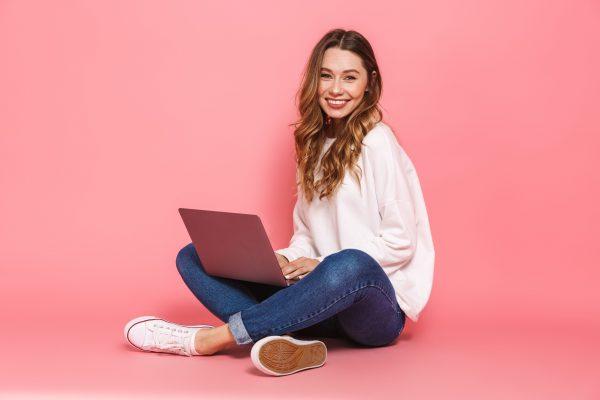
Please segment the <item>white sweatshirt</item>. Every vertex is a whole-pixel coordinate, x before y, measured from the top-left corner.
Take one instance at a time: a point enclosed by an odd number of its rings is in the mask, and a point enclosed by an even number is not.
[[[359,249],[371,255],[382,267],[395,289],[396,298],[401,308],[412,321],[417,321],[420,313],[428,301],[432,287],[435,253],[425,204],[418,177],[412,162],[398,142],[391,128],[381,120],[363,139],[362,150],[357,162],[363,172],[360,189],[350,171],[346,171],[344,179],[332,198],[319,200],[316,193],[309,205],[298,186],[296,203],[293,212],[293,235],[287,248],[274,250],[291,261],[303,257],[313,258],[321,262],[326,256],[347,248]],[[319,160],[336,139],[327,138]],[[320,177],[321,169],[317,169],[316,180]]]

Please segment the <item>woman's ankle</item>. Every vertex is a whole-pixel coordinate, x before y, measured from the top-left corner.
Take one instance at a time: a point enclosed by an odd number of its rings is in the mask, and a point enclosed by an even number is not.
[[[227,324],[215,328],[201,329],[195,335],[194,343],[196,352],[200,355],[211,355],[228,348],[234,347],[236,343],[234,338],[229,329]]]

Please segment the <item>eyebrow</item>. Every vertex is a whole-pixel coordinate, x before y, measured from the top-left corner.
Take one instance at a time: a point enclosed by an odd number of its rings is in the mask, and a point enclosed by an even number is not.
[[[343,73],[354,72],[360,74],[360,72],[354,69],[348,69],[350,70],[345,70],[341,72]],[[321,70],[326,70],[331,72],[333,71],[329,69],[324,67],[321,67]]]

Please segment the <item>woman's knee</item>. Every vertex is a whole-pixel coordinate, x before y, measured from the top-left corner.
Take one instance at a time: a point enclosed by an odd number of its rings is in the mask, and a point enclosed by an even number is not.
[[[338,284],[347,285],[348,279],[353,279],[367,273],[381,269],[377,263],[370,255],[363,251],[358,249],[348,248],[330,255],[326,258],[328,262],[324,264],[325,270],[325,279],[329,285],[334,285]]]
[[[196,264],[195,260],[199,259],[198,258],[197,253],[193,243],[189,243],[189,244],[183,247],[178,253],[176,259],[176,265],[179,272],[183,275],[189,267]]]

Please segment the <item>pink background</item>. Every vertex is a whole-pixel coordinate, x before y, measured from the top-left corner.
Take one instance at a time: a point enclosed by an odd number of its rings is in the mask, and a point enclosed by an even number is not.
[[[521,396],[591,398],[600,388],[593,378],[600,353],[595,337],[600,333],[599,247],[600,43],[600,5],[595,1],[369,1],[248,2],[72,1],[52,2],[4,1],[0,3],[0,292],[2,316],[0,391],[21,395],[89,391],[106,394],[144,392],[217,396],[235,388],[222,384],[235,375],[251,394],[290,394],[283,379],[274,383],[253,371],[246,350],[202,360],[129,351],[121,332],[128,319],[149,313],[182,323],[219,323],[186,288],[175,267],[175,254],[190,241],[176,208],[181,207],[259,214],[275,248],[286,246],[291,236],[294,182],[292,123],[297,116],[293,98],[311,48],[329,28],[357,29],[372,42],[382,73],[384,117],[416,165],[426,200],[436,252],[435,280],[430,301],[417,324],[408,323],[405,338],[391,348],[359,351],[339,343],[325,367],[286,378],[326,391],[330,398],[376,390],[390,394],[452,394],[466,398]],[[347,382],[333,391],[326,381]],[[457,382],[474,381],[470,389]],[[439,385],[424,388],[433,378]]]

